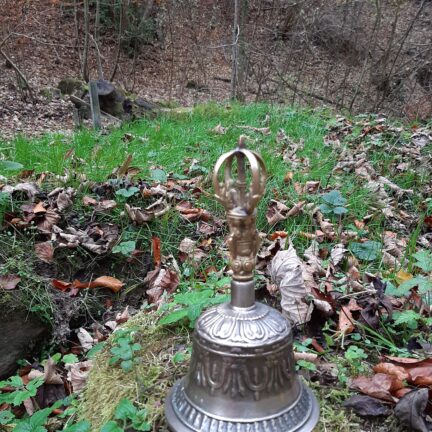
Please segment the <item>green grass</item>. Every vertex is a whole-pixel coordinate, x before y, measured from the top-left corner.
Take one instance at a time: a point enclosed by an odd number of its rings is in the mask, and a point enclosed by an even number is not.
[[[267,232],[272,230],[265,218],[268,201],[275,197],[290,207],[302,199],[320,204],[319,193],[337,187],[348,201],[349,216],[345,218],[345,226],[356,219],[360,220],[367,215],[375,197],[363,186],[364,182],[353,174],[333,175],[332,171],[337,161],[338,151],[323,145],[323,139],[327,132],[327,125],[333,121],[329,112],[260,104],[223,106],[214,103],[195,107],[194,112],[168,114],[127,124],[106,134],[84,129],[69,136],[58,134],[49,134],[37,139],[27,139],[21,136],[9,143],[0,141],[0,154],[5,159],[21,163],[25,169],[33,169],[37,173],[48,172],[61,176],[71,173],[68,183],[77,187],[81,182],[81,174],[91,181],[101,182],[106,181],[113,170],[121,165],[129,154],[133,155],[132,165],[140,168],[139,178],[151,181],[150,170],[154,167],[160,167],[168,173],[181,174],[196,160],[198,165],[210,172],[219,156],[236,145],[239,135],[248,134],[251,138],[247,145],[262,154],[268,170],[267,192],[258,209],[258,229]],[[139,230],[138,236],[145,240],[152,235],[162,236],[164,252],[173,253],[182,237],[188,230],[175,212],[170,212],[146,230],[147,226]],[[310,232],[313,228],[310,220],[303,215],[280,223],[275,229],[288,231],[292,237],[296,246],[302,251],[309,242],[298,235],[301,231]],[[282,158],[283,144],[277,144],[276,135],[279,129],[283,129],[293,142],[304,141],[304,148],[296,153],[304,162],[298,170]],[[370,154],[371,164],[383,175],[389,174],[389,165],[394,161],[396,154],[392,154],[375,142],[374,149]],[[414,172],[405,172],[391,179],[404,188],[418,188],[427,182],[427,175]],[[297,182],[302,184],[309,180],[321,181],[321,188],[316,195],[299,195],[293,186]],[[369,224],[369,239],[379,240],[385,225],[385,219],[377,213]],[[224,209],[212,199],[202,195],[195,203],[222,217]],[[238,126],[263,127],[266,117],[272,134],[267,135],[243,129]],[[225,135],[217,135],[211,130],[219,123],[228,130]],[[288,185],[282,180],[288,171],[294,171],[294,179]],[[415,211],[420,205],[422,200],[415,196],[409,204]],[[127,220],[120,221],[119,210],[113,213],[125,228]],[[396,148],[404,143],[395,142],[391,145]],[[75,157],[65,157],[72,149]],[[212,188],[211,182],[207,182],[209,192]],[[10,172],[0,172],[7,176]]]

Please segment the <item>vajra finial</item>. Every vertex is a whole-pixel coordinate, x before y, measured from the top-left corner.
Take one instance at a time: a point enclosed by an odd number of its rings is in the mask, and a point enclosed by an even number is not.
[[[253,280],[256,256],[260,245],[260,241],[256,228],[256,207],[265,190],[266,178],[266,172],[264,162],[259,154],[245,148],[246,137],[242,135],[239,139],[237,148],[221,156],[216,164],[213,177],[216,199],[225,207],[227,214],[227,221],[230,229],[230,233],[227,242],[230,251],[231,265],[233,272],[233,279],[239,281]]]

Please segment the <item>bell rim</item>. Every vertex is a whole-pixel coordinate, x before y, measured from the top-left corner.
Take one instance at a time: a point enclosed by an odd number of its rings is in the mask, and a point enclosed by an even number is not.
[[[300,382],[301,391],[298,398],[285,410],[272,416],[248,421],[240,421],[236,422],[227,420],[223,420],[216,417],[211,416],[206,413],[202,412],[202,414],[216,421],[223,421],[227,423],[236,424],[244,426],[253,424],[254,431],[260,431],[264,432],[268,431],[267,422],[277,420],[282,417],[295,407],[301,398],[304,391],[310,401],[311,408],[307,416],[303,422],[299,423],[290,429],[284,429],[283,432],[312,432],[319,420],[319,404],[313,392],[302,382]],[[204,430],[189,427],[178,414],[173,405],[173,396],[178,387],[182,386],[184,378],[175,383],[173,387],[170,391],[165,401],[165,415],[168,425],[170,431],[175,432],[204,432]],[[218,429],[212,429],[211,432],[218,432]],[[262,430],[258,424],[257,423],[262,423]]]

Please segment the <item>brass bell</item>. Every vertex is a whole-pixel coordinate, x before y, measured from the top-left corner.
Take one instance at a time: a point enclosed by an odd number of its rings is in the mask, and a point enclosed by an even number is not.
[[[188,374],[174,385],[166,399],[165,410],[168,425],[173,432],[298,432],[311,432],[319,417],[319,406],[313,394],[299,379],[296,373],[292,347],[293,339],[290,323],[278,311],[264,304],[255,302],[253,273],[260,242],[256,227],[256,207],[265,190],[266,172],[264,163],[260,155],[245,148],[243,136],[237,148],[221,156],[216,164],[213,179],[217,199],[225,207],[230,231],[227,241],[233,274],[231,284],[231,301],[210,309],[203,313],[196,322],[191,362]],[[248,174],[246,162],[251,170]],[[223,180],[218,179],[223,173]]]

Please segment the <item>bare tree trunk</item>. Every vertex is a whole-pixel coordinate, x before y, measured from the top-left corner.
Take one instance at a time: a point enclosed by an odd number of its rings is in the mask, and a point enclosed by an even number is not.
[[[120,7],[119,28],[119,32],[117,46],[117,50],[114,65],[113,70],[110,77],[110,81],[113,81],[117,72],[121,51],[121,47],[122,37],[124,22],[125,13],[124,8],[125,8],[124,1],[120,0]]]
[[[233,41],[232,65],[231,94],[232,99],[244,100],[246,73],[246,60],[245,37],[245,24],[247,13],[247,0],[235,0],[234,5]]]
[[[82,71],[82,61],[80,49],[80,31],[79,27],[78,8],[78,0],[74,0],[74,14],[75,34],[75,47],[77,52],[79,64],[79,68],[81,74]]]
[[[88,61],[89,42],[90,28],[89,3],[89,0],[84,0],[84,29],[85,33],[84,38],[84,45],[82,63],[82,75],[85,82],[89,82]]]
[[[99,38],[100,18],[100,0],[96,0],[95,22],[94,29],[94,38],[97,45],[99,42]]]
[[[96,56],[98,71],[98,76],[99,80],[103,80],[105,78],[104,77],[101,58],[102,58],[99,48],[99,46],[96,40],[93,36],[94,35],[90,35],[91,38],[93,43],[94,43],[96,50]]]

